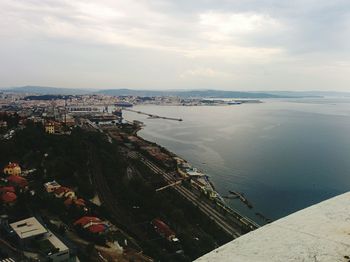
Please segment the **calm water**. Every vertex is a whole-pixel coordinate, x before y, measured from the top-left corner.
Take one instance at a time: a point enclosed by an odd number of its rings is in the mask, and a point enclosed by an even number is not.
[[[184,122],[151,119],[129,112],[124,114],[128,120],[137,119],[143,121],[147,126],[138,134],[146,139],[159,143],[187,160],[196,167],[209,175],[219,193],[224,196],[231,190],[243,192],[252,203],[254,207],[251,211],[237,200],[227,200],[228,204],[259,222],[254,212],[259,212],[272,219],[276,219],[308,206],[349,190],[350,186],[350,100],[340,99],[301,99],[299,100],[266,100],[261,104],[253,104],[213,107],[142,106],[134,107],[139,110],[160,115],[183,118]]]

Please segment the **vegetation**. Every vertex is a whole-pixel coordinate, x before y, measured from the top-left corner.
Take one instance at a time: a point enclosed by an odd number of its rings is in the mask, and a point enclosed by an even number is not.
[[[16,127],[17,127],[18,124],[20,119],[19,115],[16,113],[10,114],[3,112],[1,112],[0,115],[0,121],[8,122],[7,123],[7,128],[10,129]]]
[[[87,199],[93,198],[96,190],[94,183],[94,175],[98,174],[104,178],[111,190],[118,213],[118,218],[112,215],[107,205],[96,211],[133,236],[141,246],[146,254],[160,261],[189,261],[198,257],[231,239],[220,230],[209,218],[205,216],[194,206],[170,188],[156,194],[155,189],[165,184],[162,177],[155,175],[141,163],[135,160],[129,161],[121,154],[117,144],[108,142],[104,134],[97,132],[89,132],[76,127],[69,135],[50,135],[46,133],[41,125],[31,124],[24,129],[17,132],[13,139],[0,142],[0,165],[4,166],[10,161],[17,161],[25,168],[38,168],[32,187],[38,192],[43,191],[43,183],[54,179],[63,185],[74,188],[77,194]],[[59,215],[63,222],[70,223],[81,215],[78,210],[67,210],[60,200],[48,197],[42,198],[38,201],[31,201],[30,207],[26,204],[26,200],[19,199],[19,207],[26,209],[28,212],[43,209]],[[179,247],[160,237],[154,230],[150,223],[155,218],[161,218],[175,232],[180,241],[184,254],[178,254]],[[21,213],[20,208],[16,212]]]

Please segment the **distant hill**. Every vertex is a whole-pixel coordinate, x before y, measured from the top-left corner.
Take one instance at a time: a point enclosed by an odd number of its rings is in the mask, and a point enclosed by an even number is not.
[[[167,91],[155,90],[145,90],[123,89],[108,89],[102,90],[82,89],[36,86],[24,86],[22,87],[3,88],[0,91],[39,95],[71,95],[94,94],[101,94],[115,96],[146,96],[150,97],[155,96],[177,96],[185,98],[193,97],[194,98],[246,98],[251,99],[274,98],[291,98],[314,97],[322,97],[326,96],[331,97],[350,97],[350,92],[315,91],[266,91],[252,92],[234,91],[212,90],[171,90]]]
[[[275,98],[286,97],[284,96],[276,95],[263,92],[246,92],[232,91],[210,90],[193,90],[177,91],[143,90],[121,89],[109,89],[97,91],[85,89],[78,89],[62,88],[54,87],[32,86],[24,86],[22,87],[18,87],[2,89],[2,91],[7,92],[24,93],[28,94],[45,95],[71,95],[92,94],[94,93],[115,96],[177,96],[186,98],[187,97],[217,98]]]
[[[6,92],[19,93],[35,94],[42,95],[72,95],[87,94],[92,92],[92,90],[75,89],[65,88],[52,87],[34,86],[24,86],[22,87],[5,88],[0,91]]]
[[[69,99],[73,97],[73,95],[32,95],[24,97],[25,100],[54,100],[65,99]]]
[[[300,97],[350,97],[350,92],[346,92],[328,91],[263,91],[264,93],[267,92],[270,94],[281,96]]]
[[[131,95],[138,96],[176,96],[186,98],[190,97],[213,98],[280,98],[286,96],[281,96],[267,93],[253,92],[228,91],[214,90],[199,90],[177,91],[162,91],[142,90],[120,89],[109,89],[105,90],[98,91],[98,93],[107,95],[122,96],[127,96]]]

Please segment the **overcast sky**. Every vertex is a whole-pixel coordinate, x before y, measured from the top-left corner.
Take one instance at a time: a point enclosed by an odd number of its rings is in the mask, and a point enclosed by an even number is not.
[[[71,0],[0,0],[0,87],[34,85],[81,88],[185,89],[209,88],[231,90],[331,90],[350,91],[350,0],[163,0],[97,0],[93,1]]]

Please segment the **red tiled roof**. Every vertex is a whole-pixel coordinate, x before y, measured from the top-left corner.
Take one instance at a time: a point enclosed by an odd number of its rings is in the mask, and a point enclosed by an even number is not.
[[[89,223],[92,222],[102,222],[99,218],[95,217],[85,216],[83,217],[78,220],[74,222],[74,225],[77,225],[84,226]]]
[[[67,187],[62,186],[57,188],[54,190],[55,195],[56,194],[59,194],[68,192],[72,191],[71,189]]]
[[[175,233],[170,229],[168,225],[167,225],[162,221],[158,219],[154,219],[152,222],[152,223],[155,227],[157,231],[161,234],[162,234],[167,238],[173,235],[175,235]]]
[[[10,162],[6,167],[6,168],[10,168],[19,167],[19,164],[18,163],[14,163]]]
[[[85,200],[81,198],[80,199],[76,199],[74,202],[75,205],[81,206],[85,206],[86,204],[85,205]]]
[[[89,226],[87,229],[92,233],[100,233],[106,231],[107,227],[106,225],[102,224],[96,224]]]
[[[73,200],[74,199],[68,198],[64,201],[64,205],[67,207],[71,205]]]
[[[65,205],[68,206],[72,205],[73,203],[77,206],[85,206],[85,200],[80,198],[81,199],[77,199],[67,198],[64,202]]]
[[[9,192],[15,193],[15,188],[11,186],[6,186],[4,187],[0,187],[0,193]]]
[[[18,186],[22,187],[26,187],[28,185],[28,181],[24,178],[19,176],[11,175],[8,178],[7,176],[8,181],[14,183],[12,184],[16,184]]]
[[[1,195],[1,201],[5,203],[11,203],[15,201],[16,201],[17,197],[15,193],[11,192],[6,192],[2,194]]]

